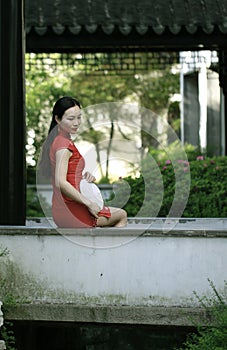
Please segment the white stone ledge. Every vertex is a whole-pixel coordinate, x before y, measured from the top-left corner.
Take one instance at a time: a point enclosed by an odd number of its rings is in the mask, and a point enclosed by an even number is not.
[[[193,219],[187,218],[168,219],[164,218],[130,218],[127,226],[123,228],[110,228],[112,227],[105,228],[73,229],[57,229],[54,224],[51,226],[51,221],[44,218],[35,218],[27,220],[26,226],[0,226],[0,236],[5,234],[10,235],[59,235],[59,234],[68,236],[72,235],[85,236],[130,236],[151,237],[158,236],[201,237],[227,237],[227,219],[219,218],[197,218]]]

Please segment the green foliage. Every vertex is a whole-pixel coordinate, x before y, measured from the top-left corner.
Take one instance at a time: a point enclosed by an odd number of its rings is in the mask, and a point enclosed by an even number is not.
[[[211,298],[205,297],[201,298],[196,295],[199,300],[201,305],[206,308],[206,312],[210,317],[211,322],[204,326],[198,325],[197,328],[197,332],[190,335],[187,340],[179,350],[227,350],[227,312],[226,295],[221,295],[217,290],[215,286],[212,282],[208,280],[213,291],[213,295]],[[225,281],[225,287],[227,286]]]
[[[4,257],[8,255],[9,253],[8,249],[6,248],[2,248],[0,245],[0,257]]]
[[[39,66],[39,60],[34,53],[33,64],[31,64],[29,69],[26,69],[26,109],[27,143],[27,163],[34,165],[37,161],[40,151],[42,145],[47,136],[52,116],[52,109],[55,102],[59,97],[72,94],[71,83],[72,69],[65,69],[64,65],[59,66],[56,70],[47,63],[46,67]],[[60,54],[52,54],[52,56],[58,57]],[[50,54],[46,54],[47,62]],[[27,62],[27,56],[26,58],[26,64]]]
[[[201,156],[205,157],[205,153],[202,152],[199,147],[186,143],[185,143],[181,149],[177,144],[178,141],[176,141],[164,148],[154,148],[150,146],[149,149],[149,154],[158,162],[165,163],[165,162],[168,158],[168,154],[170,154],[174,155],[175,160],[177,156],[176,151],[178,147],[179,151],[179,155],[178,159],[181,159],[182,155],[183,154],[186,161],[192,161],[194,160],[199,156],[203,155]],[[182,148],[183,150],[183,152],[182,153]]]
[[[141,176],[135,179],[130,176],[124,179],[128,184],[131,190],[130,199],[125,207],[130,217],[131,216],[136,216],[138,213],[143,203],[144,197],[145,187],[143,177]],[[127,193],[128,195],[127,188],[124,182],[119,181],[119,182],[115,184],[118,188],[117,191],[116,202],[115,199],[115,195],[114,193],[106,203],[106,205],[109,205],[108,201],[111,201],[111,205],[113,206],[117,206],[118,207],[120,203],[124,202],[124,198],[127,198]]]
[[[122,76],[117,74],[113,75],[106,74],[97,76],[80,73],[75,68],[70,68],[64,64],[62,59],[62,64],[54,68],[48,64],[50,58],[57,57],[59,63],[60,54],[46,54],[46,66],[44,67],[40,64],[38,56],[35,54],[30,59],[31,65],[26,64],[31,68],[26,70],[26,106],[27,128],[27,162],[33,165],[36,163],[40,152],[40,148],[46,138],[51,118],[52,107],[55,101],[60,97],[64,95],[73,95],[80,100],[84,109],[89,106],[110,102],[114,102],[125,101],[134,103],[135,102],[157,113],[168,110],[171,96],[175,93],[179,93],[179,76],[172,74],[170,66],[168,69],[150,72],[145,72],[135,75]],[[100,157],[98,153],[103,150],[99,149],[104,135],[106,140],[111,139],[115,130],[111,130],[108,135],[105,129],[103,136],[102,131],[94,130],[92,126],[94,122],[86,117],[88,131],[82,134],[84,139],[96,145],[97,158],[102,176],[108,176],[108,161],[105,165],[106,173],[101,169],[101,165]],[[106,142],[107,152],[107,160],[113,146],[110,142]],[[177,108],[171,108],[170,114],[174,119],[177,115]],[[114,114],[118,119],[118,113]]]
[[[137,80],[136,89],[137,87],[137,93],[139,97],[141,105],[152,110],[154,112],[158,114],[162,113],[163,109],[168,109],[170,97],[175,93],[180,91],[180,82],[179,75],[174,75],[168,67],[164,70],[156,70],[145,75],[138,75]]]
[[[27,192],[26,209],[26,216],[29,217],[40,217],[44,216],[42,208],[41,208],[39,200],[36,189],[32,187],[33,188],[27,188]]]
[[[180,136],[180,107],[179,102],[175,102],[177,101],[170,103],[168,111],[168,122],[169,124],[176,133],[179,138]]]
[[[14,331],[14,326],[12,322],[4,320],[4,323],[0,330],[0,339],[1,339],[5,341],[7,350],[16,350],[16,343]],[[3,303],[2,310],[4,315],[6,313],[8,308],[16,303],[14,296],[11,293],[7,285],[6,278],[3,277],[0,272],[0,299]],[[0,258],[9,256],[9,252],[8,248],[4,248],[0,246]]]
[[[76,91],[76,96],[81,102],[83,108],[93,105],[100,104],[108,102],[116,102],[123,101],[126,97],[131,96],[131,100],[135,102],[135,86],[136,80],[133,75],[128,76],[110,75],[102,75],[94,77],[93,75],[86,75],[81,73],[79,74],[73,74],[71,82],[72,91]]]
[[[43,217],[44,215],[43,210],[40,204],[39,196],[41,196],[41,193],[38,197],[38,195],[36,187],[36,168],[31,166],[27,166],[27,182],[29,185],[27,186],[26,195],[26,217]],[[42,206],[45,206],[45,210],[47,208],[48,204],[45,198],[43,196],[42,198]]]
[[[184,213],[185,217],[227,217],[227,199],[226,195],[227,181],[226,175],[227,165],[227,161],[226,157],[218,157],[216,158],[208,158],[197,160],[190,162],[191,180],[191,184],[190,195]]]
[[[105,177],[103,177],[99,180],[99,184],[109,184],[110,183],[109,178],[108,178],[104,176]]]
[[[226,195],[227,181],[226,173],[227,169],[227,161],[226,157],[221,157],[210,158],[202,156],[197,156],[197,158],[188,162],[189,161],[179,159],[176,166],[182,168],[182,176],[180,182],[182,187],[186,183],[188,174],[190,171],[191,180],[189,196],[182,217],[227,217],[227,199]],[[159,167],[164,190],[162,204],[158,216],[163,217],[167,216],[171,208],[175,193],[176,177],[176,167],[173,167],[172,161],[163,159],[157,162]],[[144,189],[143,180],[144,172],[142,172],[143,176],[142,175],[136,178],[127,177],[123,179],[128,182],[131,188],[131,196],[124,208],[127,212],[129,216],[134,216],[138,213],[143,202],[145,193]],[[146,180],[151,188],[160,187],[157,178],[157,173],[151,174]],[[148,205],[147,211],[144,211],[142,216],[153,216],[149,206]],[[189,158],[193,158],[191,154]]]
[[[27,179],[27,183],[30,185],[35,185],[36,183],[36,167],[30,166],[28,164],[27,169],[27,173],[26,175]]]
[[[6,321],[4,321],[4,324],[1,329],[1,334],[0,338],[5,341],[6,347],[7,350],[16,350],[16,342],[14,330],[14,326],[12,322]]]

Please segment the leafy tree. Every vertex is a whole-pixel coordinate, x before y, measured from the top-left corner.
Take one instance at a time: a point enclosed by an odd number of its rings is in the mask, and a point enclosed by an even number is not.
[[[137,90],[136,92],[139,98],[140,104],[145,107],[149,109],[157,115],[163,117],[168,114],[168,110],[171,105],[171,98],[175,93],[179,93],[180,89],[180,81],[178,73],[176,75],[171,72],[171,65],[165,69],[152,71],[145,74],[141,74],[137,75],[137,82],[136,86]],[[148,147],[152,146],[156,148],[158,147],[158,141],[156,137],[155,137],[158,126],[157,122],[157,118],[150,118],[149,114],[143,112],[142,117],[142,123],[141,132],[142,146],[145,150]],[[179,113],[177,117],[179,118]]]
[[[51,112],[54,102],[61,96],[71,94],[71,88],[70,84],[71,80],[71,72],[62,70],[56,72],[50,67],[47,69],[37,69],[36,65],[31,65],[29,70],[26,70],[26,113],[27,135],[27,155],[36,161],[37,161],[40,148],[46,138],[51,118]],[[34,56],[34,64],[36,59]]]
[[[73,95],[82,102],[82,108],[91,110],[93,105],[95,110],[98,104],[117,102],[135,102],[152,110],[156,113],[161,113],[164,109],[168,109],[170,97],[175,93],[179,91],[179,79],[168,70],[151,72],[144,72],[143,74],[122,76],[117,75],[96,75],[79,73],[76,69],[69,68],[63,61],[61,65],[54,67],[49,63],[49,58],[59,58],[62,54],[54,54],[50,55],[46,54],[45,62],[46,66],[42,66],[37,55],[32,58],[33,62],[26,71],[26,106],[28,143],[27,148],[28,161],[34,165],[38,158],[39,150],[47,135],[51,117],[51,111],[54,103],[60,96],[67,95]],[[121,122],[120,113],[116,110],[115,114],[111,111],[105,110],[105,117],[109,123],[109,127],[102,130],[95,129],[94,124],[99,121],[92,116],[85,112],[85,125],[84,132],[80,135],[83,140],[90,142],[95,146],[100,172],[103,178],[108,179],[109,175],[109,158],[116,145],[113,141],[116,135],[121,135],[122,139],[126,139],[130,140],[130,134],[125,132]],[[145,148],[151,144],[152,140],[150,136],[148,138],[142,131],[142,146]],[[149,126],[149,130],[156,127],[141,114],[143,120],[142,129],[146,129],[147,122]],[[101,159],[101,152],[106,152],[106,157],[105,172]],[[124,120],[130,120],[130,115],[124,116]]]
[[[118,109],[118,106],[112,103],[115,102],[124,101],[125,98],[129,98],[133,101],[133,88],[135,79],[134,76],[126,77],[116,75],[112,76],[108,75],[105,76],[99,75],[95,77],[91,75],[78,74],[72,78],[72,90],[77,92],[76,94],[79,100],[82,101],[86,116],[85,121],[86,124],[85,131],[81,133],[81,137],[86,141],[91,142],[95,147],[97,155],[97,160],[102,178],[105,178],[108,182],[109,174],[109,159],[113,145],[113,140],[117,130],[123,138],[127,137],[122,130],[120,125],[121,119],[121,113]],[[101,159],[101,153],[105,149],[106,154],[105,174],[102,168]],[[94,124],[100,122],[104,122],[101,130],[94,129]]]

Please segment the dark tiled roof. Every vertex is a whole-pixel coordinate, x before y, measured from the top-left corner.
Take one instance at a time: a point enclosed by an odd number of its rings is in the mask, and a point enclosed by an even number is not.
[[[105,34],[111,34],[116,29],[126,36],[133,30],[143,36],[148,30],[153,29],[154,33],[161,35],[167,29],[173,34],[178,34],[183,27],[190,34],[194,34],[199,29],[207,34],[211,34],[215,30],[219,30],[222,34],[227,34],[227,0],[25,0],[25,17],[26,29],[27,35],[32,30],[41,36],[45,34],[49,28],[56,34],[62,34],[66,29],[77,36],[83,29],[90,33],[95,33],[98,28],[102,30]]]

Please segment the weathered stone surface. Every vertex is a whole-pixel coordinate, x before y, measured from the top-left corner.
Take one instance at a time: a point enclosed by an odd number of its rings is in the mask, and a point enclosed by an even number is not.
[[[193,326],[194,322],[203,323],[206,318],[206,313],[203,308],[193,307],[151,307],[119,306],[109,305],[107,306],[95,305],[57,304],[24,304],[12,306],[8,311],[7,318],[11,320],[37,321],[58,322],[98,323],[109,324],[133,324],[161,326]]]

